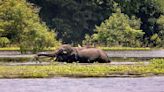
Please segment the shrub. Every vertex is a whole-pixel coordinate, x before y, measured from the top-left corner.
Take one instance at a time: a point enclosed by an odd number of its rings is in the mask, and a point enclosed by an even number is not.
[[[8,38],[4,37],[0,37],[0,47],[6,47],[10,42],[10,40]]]

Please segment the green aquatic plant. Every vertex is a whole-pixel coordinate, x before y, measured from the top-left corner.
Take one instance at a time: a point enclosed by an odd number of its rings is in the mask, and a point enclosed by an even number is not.
[[[164,75],[164,59],[154,59],[152,60],[151,60],[150,64],[146,65],[144,63],[140,63],[132,65],[120,65],[102,64],[96,63],[90,64],[68,63],[56,63],[48,65],[37,65],[13,66],[9,66],[1,65],[0,68],[0,78],[39,78],[58,77],[116,77],[114,76],[121,77],[134,77],[160,75]]]

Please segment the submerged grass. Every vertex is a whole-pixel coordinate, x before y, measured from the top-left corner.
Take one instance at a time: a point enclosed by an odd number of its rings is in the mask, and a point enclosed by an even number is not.
[[[152,62],[148,65],[140,64],[142,63],[135,65],[119,65],[101,64],[90,64],[88,65],[75,63],[71,64],[54,64],[42,66],[40,65],[34,66],[0,66],[0,78],[40,78],[59,77],[113,77],[117,76],[122,77],[126,76],[133,77],[147,76],[158,75],[164,75],[164,59],[155,59],[150,61]]]

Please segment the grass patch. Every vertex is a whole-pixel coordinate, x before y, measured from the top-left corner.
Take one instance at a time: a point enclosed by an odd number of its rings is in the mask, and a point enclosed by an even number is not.
[[[141,64],[142,63],[135,65],[119,65],[101,64],[94,64],[84,65],[76,63],[70,64],[54,64],[42,66],[41,65],[35,66],[0,66],[0,78],[40,78],[59,77],[104,77],[123,76],[128,76],[137,77],[141,76],[160,75],[164,75],[164,59],[153,59],[152,61],[151,59],[151,64],[147,65]]]
[[[116,51],[116,50],[120,51],[124,51],[133,50],[131,51],[137,50],[141,51],[148,50],[152,50],[152,48],[147,48],[149,47],[145,48],[140,48],[126,47],[98,47],[102,49],[102,50],[109,51]]]
[[[5,58],[0,58],[0,62],[27,62],[31,60],[31,57],[21,57],[11,58],[7,58],[3,57]]]
[[[149,61],[150,59],[141,58],[137,58],[129,57],[128,58],[122,57],[109,57],[109,59],[113,62],[134,62],[145,61]]]
[[[0,51],[19,51],[21,49],[18,47],[3,47],[5,48],[0,48]]]
[[[4,48],[0,48],[0,51],[20,51],[20,48],[18,47],[2,47]],[[46,48],[42,50],[45,51],[50,51],[53,50],[51,51],[58,49],[55,47],[49,47],[51,48]],[[30,49],[29,51],[31,51]]]
[[[122,51],[127,50],[150,50],[153,48],[140,48],[126,47],[97,47],[99,48],[106,51],[113,51],[118,50]],[[0,51],[18,51],[21,49],[18,47],[3,47],[5,48],[0,48]],[[55,47],[49,47],[51,48],[46,48],[42,51],[52,51],[58,49]]]

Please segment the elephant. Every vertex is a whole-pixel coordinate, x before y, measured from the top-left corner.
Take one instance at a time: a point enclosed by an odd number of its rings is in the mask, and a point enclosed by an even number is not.
[[[87,47],[73,47],[70,45],[65,44],[67,45],[63,45],[58,49],[58,51],[59,49],[58,54],[57,56],[64,60],[64,61],[70,63],[78,61],[77,60],[76,56],[74,56],[76,55],[71,52],[80,51],[84,49],[87,49]],[[70,53],[71,53],[71,54],[70,55]]]
[[[111,62],[108,58],[107,54],[103,51],[101,49],[89,47],[89,48],[84,47],[78,48],[80,47],[73,47],[65,45],[65,47],[64,45],[61,49],[60,47],[61,52],[65,52],[65,53],[70,60],[75,61],[79,61],[79,63],[92,63],[98,61],[96,62],[103,63],[109,63]]]
[[[76,56],[70,55],[67,54],[72,52],[72,49],[68,49],[71,48],[78,50],[81,50],[85,48],[86,47],[72,47],[71,45],[65,44],[63,45],[55,51],[56,52],[51,53],[37,54],[36,59],[39,60],[39,57],[42,56],[50,57],[55,58],[56,61],[61,62],[66,62],[71,63],[75,61],[77,60],[74,58]],[[64,49],[67,49],[67,51],[64,51]]]
[[[74,62],[85,63],[92,63],[98,61],[96,62],[103,63],[107,63],[111,62],[108,58],[107,54],[103,51],[101,49],[89,47],[73,47],[70,45],[65,44],[67,45],[62,45],[59,49],[54,52],[56,53],[48,54],[40,54],[36,55],[39,57],[40,56],[46,56],[55,58],[56,56],[56,60],[60,62],[66,62],[70,63]]]
[[[85,50],[78,51],[77,56],[77,57],[79,61],[79,62],[86,63],[84,62],[91,63],[96,62],[96,61],[100,63],[107,63],[111,62],[108,58],[107,54],[103,51],[99,49],[95,48],[89,48],[87,49],[83,49]]]

